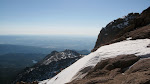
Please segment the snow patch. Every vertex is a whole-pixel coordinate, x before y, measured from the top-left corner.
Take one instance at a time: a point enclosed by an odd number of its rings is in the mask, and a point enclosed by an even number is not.
[[[59,73],[59,74],[52,78],[47,80],[41,81],[40,80],[39,84],[64,84],[71,81],[77,73],[81,70],[86,67],[93,66],[93,67],[99,62],[102,60],[110,58],[113,58],[119,55],[128,54],[135,54],[137,56],[145,55],[150,54],[150,48],[147,48],[147,46],[150,42],[150,39],[142,39],[138,40],[128,40],[112,44],[100,47],[97,51],[93,52],[88,55],[83,57],[83,58],[80,59],[76,62]],[[79,74],[79,76],[77,78],[81,76]]]
[[[133,38],[131,37],[127,38],[125,39],[127,40],[131,40]]]

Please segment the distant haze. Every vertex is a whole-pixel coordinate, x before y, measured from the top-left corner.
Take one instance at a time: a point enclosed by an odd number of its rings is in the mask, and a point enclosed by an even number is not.
[[[49,48],[62,50],[66,49],[81,50],[88,50],[90,51],[94,47],[96,40],[97,37],[83,36],[61,36],[57,35],[59,36],[53,35],[31,35],[33,36],[29,35],[28,36],[26,35],[18,35],[20,36],[14,35],[0,35],[0,44],[7,44],[18,45],[33,46],[44,48]]]

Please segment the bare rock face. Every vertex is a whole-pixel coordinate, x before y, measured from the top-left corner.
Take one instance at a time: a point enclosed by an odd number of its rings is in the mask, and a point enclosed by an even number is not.
[[[147,25],[136,29],[135,30],[126,33],[123,35],[122,36],[112,40],[104,44],[103,45],[108,45],[108,44],[112,44],[113,43],[119,42],[124,40],[130,39],[130,40],[136,40],[136,39],[145,39],[145,38],[149,38],[150,39],[150,25]],[[98,47],[93,49],[94,52]],[[149,45],[147,47],[149,47]],[[102,46],[102,45],[101,45]],[[99,47],[100,47],[100,46]]]
[[[138,57],[134,55],[120,55],[122,56],[118,56],[114,58],[103,60],[94,67],[94,69],[89,72],[86,77],[91,77],[89,78],[96,77],[99,75],[106,75],[112,74],[110,72],[111,70],[115,70],[116,72],[116,70],[120,72],[124,72],[124,70],[133,64],[140,59],[138,58],[140,57]],[[109,71],[109,74],[108,73]]]
[[[18,82],[15,84],[38,84],[38,82],[37,81],[31,82],[26,82],[20,81],[22,82]]]
[[[129,14],[123,18],[120,18],[111,22],[107,25],[105,26],[107,27],[102,28],[102,29],[99,34],[98,37],[97,41],[95,45],[95,48],[99,46],[104,44],[105,43],[109,42],[111,40],[115,39],[116,37],[119,33],[119,32],[123,31],[125,27],[127,27],[132,24],[133,20],[140,15],[137,13],[131,13]]]
[[[138,57],[134,55],[120,55],[122,56],[117,56],[117,57],[104,60],[98,63],[84,78],[79,80],[75,80],[67,84],[150,84],[150,58],[147,58],[141,59]]]
[[[146,58],[141,60],[140,60],[134,64],[131,68],[128,69],[125,73],[127,77],[126,78],[128,79],[124,80],[124,84],[129,84],[127,83],[134,84],[150,84],[150,58]]]
[[[150,70],[150,58],[146,58],[141,60],[140,60],[130,68],[124,73],[126,73],[131,74],[129,73],[141,72],[145,71]]]
[[[148,8],[142,12],[140,16],[137,18],[136,18],[135,22],[134,20],[135,26],[136,28],[144,26],[148,24],[150,24],[150,7]]]
[[[103,28],[102,29],[99,34],[94,48],[92,51],[95,51],[96,50],[101,46],[112,43],[124,40],[129,37],[128,33],[129,35],[129,32],[142,28],[142,27],[150,24],[150,7],[149,7],[140,14],[136,13],[131,13],[124,17],[125,18],[120,18],[111,22]],[[136,36],[137,37],[133,39],[143,38],[141,39],[145,38],[149,38],[150,34],[149,36],[149,32],[145,34],[143,33],[141,34]],[[131,35],[130,33],[130,36],[134,35],[133,34]],[[133,36],[134,38],[135,36],[135,35]],[[150,26],[148,26],[149,27],[150,29]]]

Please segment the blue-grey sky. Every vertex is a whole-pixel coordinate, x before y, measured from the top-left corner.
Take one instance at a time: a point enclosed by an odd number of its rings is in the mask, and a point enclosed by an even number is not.
[[[0,0],[0,34],[2,35],[17,34],[28,34],[28,35],[32,34],[34,35],[39,34],[48,35],[46,34],[55,35],[95,35],[97,36],[101,28],[106,26],[109,22],[113,20],[128,14],[128,13],[133,12],[138,12],[140,13],[145,9],[150,6],[150,0]]]

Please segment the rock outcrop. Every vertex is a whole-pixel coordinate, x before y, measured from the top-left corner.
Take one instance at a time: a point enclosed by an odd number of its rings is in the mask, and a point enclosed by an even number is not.
[[[111,43],[112,41],[117,39],[119,42],[119,40],[121,41],[127,38],[128,37],[123,37],[121,36],[124,36],[128,34],[130,32],[139,28],[143,28],[142,27],[150,24],[150,7],[149,7],[140,14],[136,13],[131,13],[124,17],[125,18],[120,18],[109,23],[106,27],[102,28],[98,36],[94,49],[91,51],[95,51],[96,50],[101,46]],[[121,37],[122,37],[123,38],[119,38]]]
[[[117,56],[117,57],[104,60],[99,63],[92,69],[90,71],[84,78],[79,80],[75,80],[67,84],[150,84],[150,58],[145,58],[141,59],[138,57],[134,55],[120,55],[122,56]]]
[[[148,25],[137,29],[130,32],[128,32],[120,37],[117,38],[113,40],[106,43],[104,44],[106,45],[118,42],[125,40],[132,40],[141,39],[150,38],[150,25]]]

